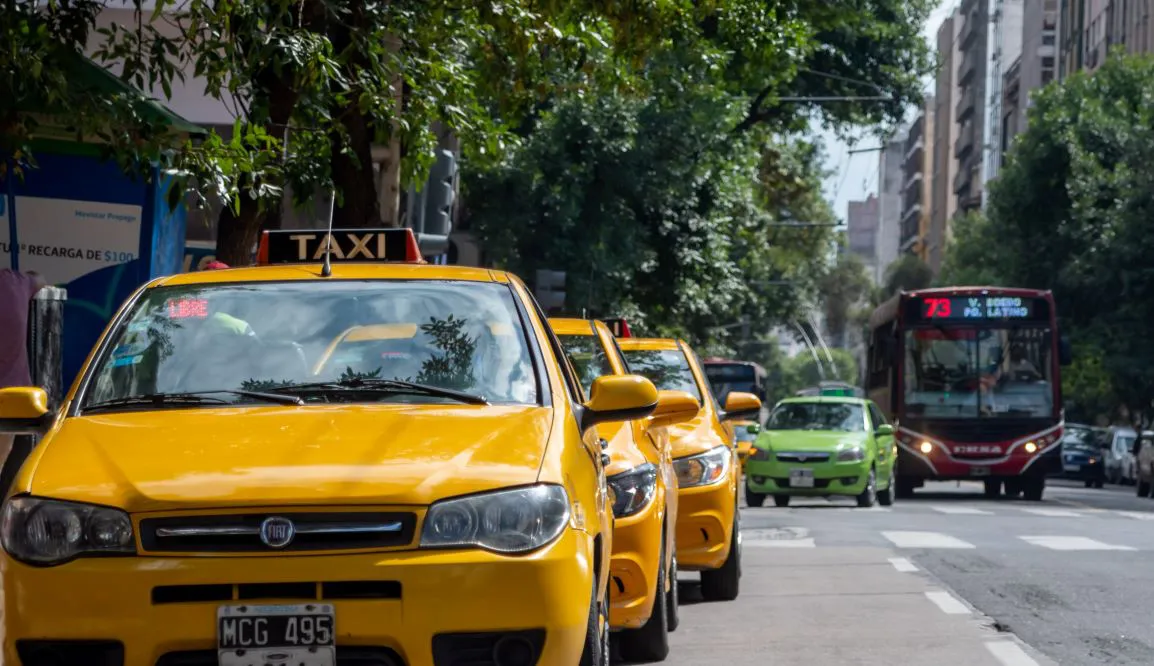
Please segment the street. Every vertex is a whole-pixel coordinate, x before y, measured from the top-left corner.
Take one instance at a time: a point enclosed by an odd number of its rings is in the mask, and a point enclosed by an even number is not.
[[[668,664],[726,663],[735,666],[770,663],[947,664],[1026,666],[1033,664],[1154,664],[1154,629],[1137,602],[1154,581],[1147,555],[1154,547],[1154,501],[1136,498],[1132,486],[1085,489],[1070,482],[1052,480],[1043,503],[984,500],[980,484],[935,483],[889,508],[858,509],[845,500],[795,500],[789,508],[743,509],[744,569],[741,598],[730,604],[698,604],[692,575],[682,573],[682,627],[671,636],[672,650]]]

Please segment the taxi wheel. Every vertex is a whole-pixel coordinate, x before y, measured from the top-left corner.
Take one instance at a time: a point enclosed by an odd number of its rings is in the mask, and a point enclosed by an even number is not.
[[[896,476],[892,469],[889,476],[889,481],[885,489],[877,491],[877,499],[879,504],[883,506],[891,506],[894,502],[896,491]]]
[[[867,480],[866,488],[856,497],[858,507],[863,508],[868,508],[873,507],[877,498],[876,479],[876,471],[871,466]]]
[[[676,556],[674,555],[671,562],[669,577],[669,591],[666,595],[667,623],[669,633],[675,631],[679,625],[679,595],[678,568]]]
[[[739,524],[735,521],[728,556],[720,569],[701,571],[701,592],[705,601],[731,601],[736,599],[739,594],[741,572],[740,559]]]
[[[758,508],[763,506],[766,498],[766,494],[753,491],[746,484],[745,491],[745,496],[746,502],[748,507]]]
[[[602,604],[598,602],[596,589],[594,589],[590,604],[585,643],[579,666],[609,666],[611,649],[609,642],[610,638],[608,608],[608,594],[606,603]]]
[[[669,654],[668,631],[668,617],[667,598],[664,592],[666,584],[665,559],[665,549],[662,545],[654,604],[650,617],[643,626],[635,630],[627,630],[620,633],[619,642],[620,655],[626,662],[655,662],[664,661]]]

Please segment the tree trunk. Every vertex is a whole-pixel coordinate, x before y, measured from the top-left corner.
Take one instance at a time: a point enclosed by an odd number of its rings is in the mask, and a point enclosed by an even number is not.
[[[230,206],[222,210],[218,223],[218,233],[216,255],[218,260],[231,266],[247,266],[253,263],[252,250],[258,241],[261,233],[262,217],[258,203],[247,197],[242,197],[239,212],[235,213]]]
[[[373,134],[366,118],[353,104],[341,112],[339,116],[347,134],[352,153],[342,150],[342,138],[334,132],[331,137],[332,153],[331,169],[334,185],[344,198],[341,204],[334,209],[333,226],[339,228],[359,228],[381,226],[380,208],[373,168],[372,153]]]

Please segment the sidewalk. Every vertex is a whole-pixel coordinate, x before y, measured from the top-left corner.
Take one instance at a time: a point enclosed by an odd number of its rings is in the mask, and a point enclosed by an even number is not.
[[[1011,635],[997,632],[983,616],[934,582],[929,576],[890,550],[865,548],[797,549],[762,546],[746,541],[741,596],[735,602],[703,603],[695,584],[682,582],[681,625],[671,636],[670,666],[713,664],[736,666],[858,664],[865,666],[1050,666],[1054,663],[1019,642]],[[681,580],[696,580],[696,576],[686,573]]]

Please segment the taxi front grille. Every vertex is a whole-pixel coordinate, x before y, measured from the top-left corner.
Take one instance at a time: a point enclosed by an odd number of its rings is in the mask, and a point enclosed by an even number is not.
[[[248,514],[147,518],[140,521],[141,542],[144,552],[223,553],[256,552],[291,552],[402,547],[412,543],[417,521],[415,514],[403,512],[347,512],[343,513],[302,513]]]
[[[405,663],[397,653],[389,648],[377,647],[343,646],[338,645],[336,649],[336,666],[405,666]],[[156,662],[156,666],[219,666],[219,657],[215,650],[167,652]]]
[[[815,463],[828,462],[831,454],[820,452],[780,452],[775,454],[779,462],[803,463]]]

